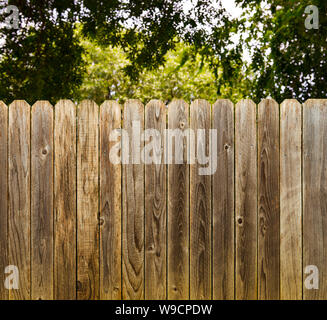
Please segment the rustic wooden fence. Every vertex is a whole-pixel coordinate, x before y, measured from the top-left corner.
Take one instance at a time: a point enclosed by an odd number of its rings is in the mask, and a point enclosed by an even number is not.
[[[0,299],[311,299],[327,299],[327,100],[309,100],[303,106],[294,100],[287,100],[280,107],[274,100],[264,100],[257,107],[251,100],[243,100],[235,106],[227,100],[219,100],[211,107],[205,100],[197,100],[189,107],[184,101],[174,101],[167,107],[159,101],[151,101],[145,108],[139,101],[129,100],[122,109],[116,102],[105,102],[100,108],[91,101],[84,101],[77,108],[71,101],[62,100],[54,108],[46,101],[37,102],[32,108],[24,101],[15,101],[8,107],[0,104]],[[132,121],[140,120],[143,128],[164,129],[213,128],[218,130],[218,168],[213,176],[200,176],[198,172],[199,164],[157,165],[131,164],[127,165],[113,164],[108,155],[114,144],[109,138],[111,131],[122,126],[131,134]],[[8,264],[17,266],[19,271],[19,290],[7,290],[3,284],[7,275],[2,272]],[[306,276],[304,269],[309,264],[319,268],[319,289],[308,290],[304,284]]]

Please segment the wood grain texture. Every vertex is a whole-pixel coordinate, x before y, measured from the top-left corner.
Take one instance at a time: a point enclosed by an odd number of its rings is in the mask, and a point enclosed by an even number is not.
[[[236,236],[236,271],[235,284],[236,300],[242,300],[257,299],[257,150],[256,127],[256,105],[250,100],[242,100],[236,105],[235,124],[235,176],[236,180],[235,193]]]
[[[147,148],[145,152],[145,245],[145,299],[150,300],[163,300],[167,298],[166,282],[167,284],[166,273],[167,268],[166,264],[167,236],[166,238],[167,226],[166,201],[166,169],[164,149],[165,144],[166,114],[166,107],[161,101],[153,100],[146,105],[145,118],[145,129],[149,131],[149,136],[146,136],[145,144]],[[156,130],[156,132],[151,132],[151,130]]]
[[[280,117],[280,229],[280,299],[285,300],[297,300],[302,299],[302,200],[301,196],[302,188],[301,174],[302,152],[302,107],[300,103],[295,100],[286,100],[281,104]]]
[[[121,126],[121,108],[119,104],[113,101],[105,101],[100,108],[100,299],[105,300],[117,300],[121,299],[121,164],[116,164],[110,161],[110,152],[117,143],[109,138],[114,134],[116,129],[120,130]],[[121,138],[118,143],[121,150]]]
[[[76,114],[76,107],[70,100],[60,100],[55,107],[55,133],[54,137],[55,145],[55,185],[54,202],[55,214],[54,231],[55,235],[54,254],[54,283],[55,299],[60,300],[72,300],[76,299],[76,217],[77,213],[76,208]]]
[[[303,107],[303,270],[308,266],[316,266],[319,271],[319,289],[308,290],[303,285],[303,298],[307,300],[323,300],[327,299],[327,275],[326,271],[327,251],[327,214],[327,164],[326,160],[327,140],[327,100],[308,100]],[[310,274],[303,274],[304,281]]]
[[[8,109],[6,105],[0,100],[0,253],[0,300],[8,300],[9,294],[8,290],[4,287],[5,278],[4,269],[9,265],[8,260]]]
[[[98,218],[99,206],[99,182],[98,178],[99,174],[99,131],[98,127],[99,119],[99,107],[92,101],[86,100],[81,102],[78,108],[78,130],[77,153],[77,298],[80,300],[99,300],[99,294],[99,222]]]
[[[195,131],[196,151],[196,163],[190,165],[190,299],[211,299],[211,205],[211,175],[200,175],[199,168],[209,166],[199,163],[201,153],[203,158],[210,156],[209,141],[209,130],[211,126],[211,106],[206,100],[196,100],[191,104],[190,111],[190,128]],[[205,130],[205,136],[200,138],[199,129]]]
[[[213,299],[218,300],[230,300],[234,299],[234,230],[235,223],[234,214],[234,127],[234,105],[228,100],[219,100],[213,105],[212,116],[212,129],[216,129],[218,134],[217,149],[218,149],[217,166],[217,170],[212,179],[212,198],[213,220],[213,246],[212,250],[213,260]]]
[[[279,287],[280,281],[279,277],[280,265],[280,215],[279,170],[279,106],[276,101],[269,99],[265,99],[258,105],[258,298],[261,300],[275,300],[279,299],[280,293]]]
[[[34,300],[53,300],[53,221],[53,161],[53,107],[46,101],[40,101],[32,106],[31,125],[31,273],[31,285],[32,283],[31,298]]]
[[[189,189],[190,183],[189,178],[189,166],[187,163],[187,146],[189,123],[189,108],[188,104],[181,100],[174,100],[168,107],[168,128],[175,131],[175,139],[168,140],[167,147],[172,150],[172,160],[168,167],[168,243],[168,299],[175,300],[182,300],[189,299]],[[182,146],[184,158],[180,164],[176,164],[176,157],[175,148],[176,144]]]
[[[14,101],[9,108],[9,230],[9,258],[10,264],[16,266],[19,272],[19,290],[10,290],[10,299],[17,300],[29,300],[31,297],[31,270],[30,266],[31,260],[30,221],[31,223],[30,206],[30,110],[30,106],[24,101]]]
[[[122,266],[123,274],[123,299],[138,300],[144,299],[144,165],[141,161],[141,152],[143,149],[143,142],[141,142],[141,134],[144,127],[144,105],[137,100],[128,100],[124,106],[124,128],[130,141],[127,141],[123,136],[123,149],[129,148],[129,164],[123,164],[122,176],[123,202],[123,247],[122,251],[123,267]],[[123,163],[127,161],[127,154],[123,155]]]

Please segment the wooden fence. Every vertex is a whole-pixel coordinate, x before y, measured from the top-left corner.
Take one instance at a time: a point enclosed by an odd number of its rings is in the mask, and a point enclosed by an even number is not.
[[[235,106],[227,100],[219,100],[211,107],[205,100],[198,100],[189,105],[182,101],[174,101],[167,107],[159,101],[152,101],[145,107],[136,100],[127,101],[122,109],[116,102],[107,101],[99,108],[93,101],[84,101],[77,108],[71,101],[62,100],[54,108],[46,101],[37,102],[32,108],[24,101],[15,101],[8,107],[0,104],[0,299],[311,299],[327,299],[327,100],[309,100],[303,106],[294,100],[286,100],[280,107],[274,100],[264,100],[257,107],[251,100],[243,100]],[[198,175],[199,164],[158,165],[130,164],[113,164],[108,157],[115,142],[108,140],[112,130],[122,127],[131,134],[133,121],[140,121],[142,126],[163,132],[166,127],[172,129],[218,129],[218,168],[213,176]],[[19,290],[7,290],[4,285],[7,275],[3,271],[7,265],[17,266],[19,271]],[[319,289],[306,289],[304,268],[310,265],[317,266],[319,271]]]

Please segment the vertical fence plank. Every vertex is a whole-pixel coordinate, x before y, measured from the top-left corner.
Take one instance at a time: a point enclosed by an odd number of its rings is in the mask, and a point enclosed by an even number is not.
[[[82,101],[78,108],[78,130],[77,153],[77,252],[77,298],[80,300],[99,300],[99,222],[98,218],[99,206],[99,128],[98,130],[99,108],[93,101]]]
[[[110,140],[111,134],[114,138],[116,130],[121,130],[121,108],[119,104],[113,101],[105,101],[100,108],[100,202],[100,299],[105,300],[117,300],[121,299],[121,163],[111,162],[111,151],[115,149],[115,145],[119,146],[117,153],[121,150],[121,140],[118,142]]]
[[[213,280],[213,299],[218,300],[230,300],[234,299],[234,223],[234,134],[234,105],[228,100],[218,100],[213,107],[212,116],[212,128],[217,130],[218,136],[217,146],[218,150],[218,157],[217,170],[213,177],[212,196],[213,218]]]
[[[167,145],[168,150],[171,150],[171,161],[168,162],[168,253],[168,299],[175,300],[184,300],[189,299],[189,184],[189,166],[187,163],[187,156],[189,144],[189,123],[189,106],[183,100],[174,100],[168,107],[168,127],[171,132]],[[183,158],[179,163],[178,159],[178,154],[182,151]]]
[[[166,169],[164,149],[165,142],[166,116],[166,109],[164,104],[160,101],[152,100],[146,105],[145,122],[145,129],[149,131],[145,138],[145,142],[147,146],[144,157],[145,161],[145,258],[145,299],[150,300],[161,300],[166,299],[167,294],[166,287],[166,260],[166,252],[167,248],[166,241],[167,222],[166,207]],[[156,132],[151,132],[151,130],[156,130]]]
[[[276,300],[280,298],[279,287],[280,281],[279,277],[280,263],[280,214],[279,171],[279,106],[276,101],[269,99],[265,99],[258,105],[258,204],[258,298],[262,300]]]
[[[31,273],[31,283],[32,285],[31,296],[33,300],[49,300],[53,299],[53,107],[46,101],[39,101],[32,107],[31,136]]]
[[[60,100],[55,107],[55,135],[54,139],[55,143],[55,199],[54,207],[55,209],[55,217],[54,230],[55,234],[54,263],[54,282],[55,300],[71,300],[76,299],[76,197],[76,107],[70,100]]]
[[[309,100],[304,104],[303,111],[303,269],[305,270],[307,266],[314,266],[318,268],[319,272],[319,289],[314,289],[308,290],[305,285],[303,288],[303,295],[306,300],[313,300],[327,299],[327,275],[326,271],[327,251],[327,221],[326,217],[327,203],[327,164],[326,160],[327,140],[327,100]],[[309,268],[308,273],[303,275],[305,280],[314,270]]]
[[[7,290],[4,285],[5,281],[5,276],[4,272],[5,268],[9,265],[8,260],[8,178],[8,113],[8,109],[6,105],[0,100],[0,253],[0,300],[7,300],[9,295]]]
[[[209,103],[204,100],[197,100],[191,104],[190,111],[190,128],[195,131],[196,153],[196,162],[190,166],[190,261],[190,295],[191,299],[210,299],[211,297],[211,202],[211,174],[200,175],[199,169],[208,166],[208,164],[203,166],[204,163],[200,164],[200,156],[203,160],[210,155],[209,144],[209,130],[211,126],[211,107]],[[200,137],[199,129],[203,130],[204,135]]]
[[[236,276],[235,280],[236,286],[236,299],[240,300],[257,299],[257,150],[256,127],[256,105],[250,100],[242,100],[236,105],[235,124],[235,174],[236,182],[235,191],[236,239]]]
[[[144,299],[144,165],[141,161],[141,154],[143,147],[141,140],[141,135],[144,128],[144,107],[138,100],[128,100],[124,106],[124,115],[123,122],[126,133],[122,140],[123,146],[123,150],[128,148],[129,152],[123,153],[123,229],[123,299],[139,300]]]
[[[30,151],[30,106],[24,101],[14,101],[9,108],[9,230],[9,258],[10,264],[16,266],[19,272],[19,290],[10,290],[10,299],[19,300],[26,300],[30,299],[31,287],[31,280],[30,257],[31,253],[30,242]]]
[[[302,190],[301,171],[301,165],[302,157],[301,153],[302,125],[302,115],[301,104],[295,100],[286,100],[281,105],[280,128],[280,225],[281,230],[280,235],[280,298],[283,300],[297,300],[302,299],[302,201],[301,194]]]

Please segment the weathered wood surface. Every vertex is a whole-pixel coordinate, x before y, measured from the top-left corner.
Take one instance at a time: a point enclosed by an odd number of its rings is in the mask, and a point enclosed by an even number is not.
[[[32,287],[31,292],[31,298],[34,300],[49,300],[53,299],[53,238],[53,190],[53,107],[46,101],[40,101],[32,106],[31,123],[31,273],[31,283]]]
[[[141,135],[144,128],[144,107],[138,100],[128,100],[124,106],[123,126],[127,133],[126,137],[124,136],[122,141],[123,145],[123,150],[128,147],[129,151],[129,159],[127,159],[127,153],[123,153],[123,163],[129,164],[123,164],[122,177],[122,188],[123,222],[122,231],[123,243],[122,254],[123,264],[122,269],[123,299],[144,299],[144,164],[142,163],[141,154],[144,144],[141,140]]]
[[[280,117],[280,229],[280,299],[285,300],[297,300],[302,299],[302,200],[301,193],[302,183],[301,178],[302,170],[301,166],[302,160],[301,151],[302,145],[302,108],[300,103],[295,100],[286,100],[281,104]]]
[[[273,100],[269,99],[265,99],[258,105],[258,299],[263,300],[278,300],[280,296],[279,284],[280,286],[280,228],[279,169],[279,105]]]
[[[4,287],[5,280],[5,276],[4,269],[9,265],[8,260],[8,109],[6,105],[0,100],[0,254],[0,296],[0,300],[7,300],[9,296],[9,291]]]
[[[86,100],[81,103],[78,108],[78,129],[77,152],[77,254],[77,298],[81,300],[99,300],[99,221],[98,219],[99,205],[98,201],[99,197],[99,183],[98,179],[99,173],[99,132],[98,128],[99,112],[99,108],[94,102]]]
[[[117,300],[121,299],[121,164],[117,161],[112,161],[112,154],[118,157],[121,146],[121,128],[121,107],[117,102],[107,101],[100,106],[100,200],[100,293],[100,299],[105,300]]]
[[[200,169],[208,166],[207,159],[210,155],[209,134],[209,130],[211,126],[210,108],[210,104],[204,100],[197,100],[191,104],[190,111],[190,128],[194,130],[195,134],[196,149],[196,163],[190,165],[190,299],[211,299],[211,244],[212,240],[211,235],[211,174],[205,173],[201,174]],[[199,129],[202,130],[203,135],[200,135]]]
[[[14,101],[8,108],[0,102],[0,270],[0,299],[196,299],[284,299],[327,299],[326,275],[327,245],[326,198],[327,100],[308,100],[303,107],[295,100],[286,100],[280,107],[272,100],[264,100],[258,107],[250,100],[243,100],[235,106],[227,100],[219,100],[211,107],[205,100],[196,100],[190,108],[184,101],[176,100],[167,107],[158,101],[151,101],[145,108],[137,99],[125,102],[122,119],[119,103],[106,101],[100,108],[92,101],[82,101],[77,112],[75,103],[62,99],[54,108],[46,101],[39,101],[31,108],[25,101]],[[19,272],[19,289],[5,289],[5,282],[15,271]],[[315,266],[319,273],[318,289],[309,289]],[[158,156],[159,163],[143,164],[144,157],[150,151],[149,157]],[[209,175],[199,169],[207,169],[210,150],[213,169]],[[151,130],[142,138],[143,128],[160,130],[162,140]],[[218,141],[210,141],[209,128],[216,130]],[[195,141],[204,133],[204,142],[190,143],[194,134]],[[174,130],[169,137],[164,135],[166,126]]]
[[[76,107],[70,100],[62,100],[55,105],[55,134],[54,136],[55,146],[54,198],[54,208],[55,212],[54,231],[54,289],[55,299],[62,300],[71,300],[76,299],[76,222],[76,217],[77,213],[76,208],[76,167],[77,163],[76,152]]]
[[[219,100],[213,105],[212,116],[212,128],[217,130],[217,152],[217,170],[212,178],[212,199],[213,221],[213,246],[212,250],[213,268],[213,299],[218,300],[234,300],[234,294],[234,228],[235,224],[234,213],[234,122],[234,105],[228,100]]]
[[[166,107],[161,101],[153,100],[146,105],[145,112],[145,130],[149,130],[145,138],[146,147],[144,156],[145,168],[145,281],[145,299],[150,300],[164,300],[167,296],[166,283],[167,285],[167,259],[166,255],[167,247],[167,239],[166,235],[167,231],[166,196],[167,196],[166,183],[166,169],[164,148],[165,144],[166,114]]]
[[[168,128],[175,131],[174,139],[168,139],[167,144],[168,150],[171,150],[171,160],[168,164],[168,201],[167,205],[168,209],[168,299],[177,300],[189,299],[189,188],[190,184],[189,179],[189,166],[187,163],[188,150],[189,108],[188,104],[181,100],[174,100],[168,107]],[[183,156],[182,161],[178,162],[176,158],[175,145],[181,145],[183,150],[182,154]]]
[[[17,267],[19,272],[19,290],[10,289],[10,299],[15,300],[27,300],[31,298],[31,230],[30,221],[31,223],[30,203],[30,181],[31,177],[30,166],[30,136],[31,132],[30,127],[30,106],[24,101],[14,101],[9,108],[9,152],[8,156],[9,162],[9,217],[8,225],[9,261],[10,265]]]
[[[303,290],[303,298],[307,300],[327,299],[327,274],[326,270],[327,252],[327,210],[327,164],[326,160],[327,140],[327,100],[308,100],[303,107],[303,272],[309,266],[314,266],[318,268],[319,274],[319,289],[308,290],[304,284]],[[308,277],[312,271],[303,275],[304,279]]]
[[[236,178],[235,195],[236,235],[236,267],[235,288],[237,300],[257,299],[258,294],[257,285],[257,146],[256,123],[256,106],[251,100],[243,100],[236,105],[235,124],[235,180]]]

